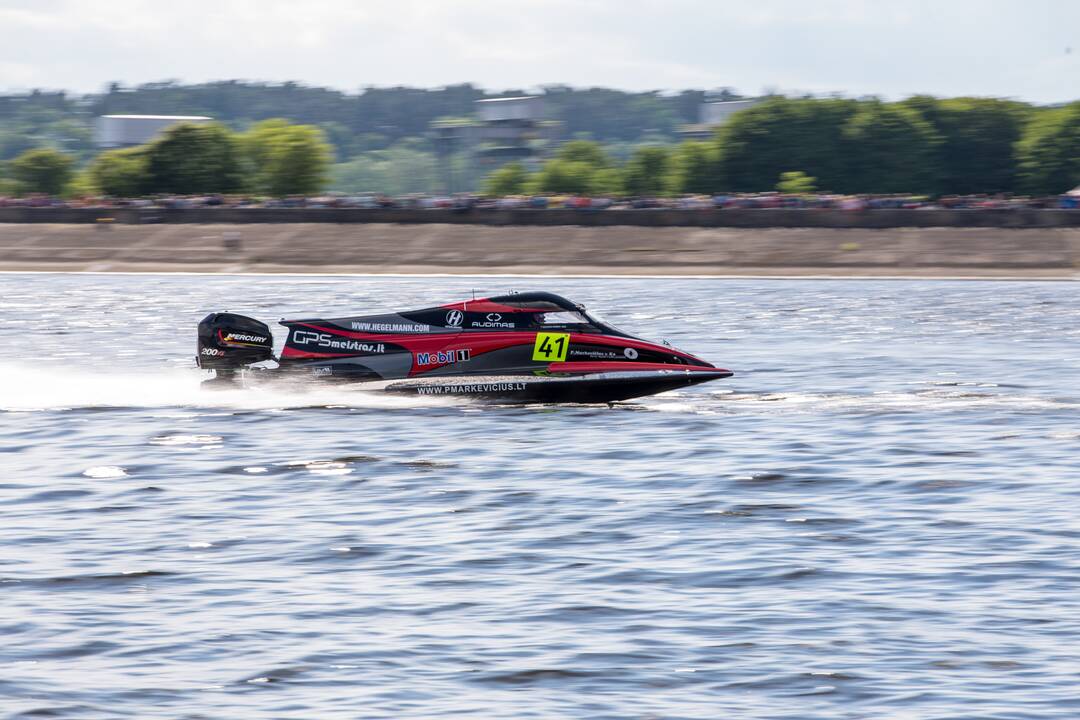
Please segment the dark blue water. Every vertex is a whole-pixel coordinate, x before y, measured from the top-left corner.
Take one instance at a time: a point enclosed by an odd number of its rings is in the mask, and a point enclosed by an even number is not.
[[[1080,306],[1075,284],[917,281],[227,277],[0,274],[0,717],[253,719],[410,718],[1077,718],[1080,710]],[[469,297],[474,287],[482,294],[545,288],[582,301],[619,327],[680,346],[739,373],[731,380],[616,406],[491,407],[385,398],[355,391],[202,393],[193,364],[195,323],[209,310],[228,309],[266,319],[420,307]]]

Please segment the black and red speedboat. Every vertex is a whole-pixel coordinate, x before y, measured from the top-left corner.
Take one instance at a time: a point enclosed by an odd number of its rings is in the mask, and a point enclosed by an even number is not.
[[[662,392],[730,376],[734,374],[670,346],[642,340],[614,328],[587,312],[584,307],[549,292],[528,292],[468,301],[408,312],[327,319],[281,320],[288,333],[279,356],[274,357],[272,333],[267,325],[251,318],[230,313],[211,313],[198,325],[198,367],[215,371],[214,384],[242,383],[245,377],[311,379],[370,383],[372,389],[426,396],[467,396],[514,402],[610,402]],[[251,373],[238,372],[258,363]]]

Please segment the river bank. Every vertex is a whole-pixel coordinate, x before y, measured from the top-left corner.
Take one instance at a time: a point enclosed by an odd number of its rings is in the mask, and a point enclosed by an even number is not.
[[[597,226],[494,226],[457,224],[335,223],[211,224],[30,223],[0,225],[0,270],[21,271],[347,273],[455,273],[498,274],[840,276],[1076,278],[1080,273],[1080,228],[889,228],[755,228]]]

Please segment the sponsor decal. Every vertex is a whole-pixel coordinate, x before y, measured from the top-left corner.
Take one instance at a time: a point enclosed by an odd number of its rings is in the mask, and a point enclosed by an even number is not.
[[[430,326],[426,324],[412,323],[384,323],[360,321],[352,321],[351,326],[352,330],[366,332],[407,333],[426,333],[430,331]]]
[[[209,347],[204,347],[201,352],[202,355],[204,355],[216,357],[225,356],[227,352]]]
[[[463,394],[498,393],[526,390],[526,382],[499,382],[497,383],[482,383],[462,385],[441,385],[421,386],[417,387],[417,394],[424,395]]]
[[[263,336],[235,332],[231,332],[220,336],[223,342],[240,344],[251,343],[266,343],[269,339]]]
[[[631,360],[635,360],[639,357],[639,353],[636,349],[628,347],[624,349],[624,354],[627,359]]]
[[[599,350],[585,350],[571,349],[569,353],[570,357],[579,358],[587,358],[597,360],[617,360],[621,357],[615,352]]]
[[[459,350],[442,351],[431,353],[416,353],[416,360],[418,365],[442,365],[468,361],[470,358],[470,350],[466,349]]]
[[[484,321],[475,321],[470,324],[470,328],[514,328],[515,324],[511,321],[504,321],[502,315],[498,313],[488,313]]]
[[[446,318],[446,326],[451,327],[460,327],[463,321],[464,317],[462,312],[457,310],[452,310],[447,313]]]
[[[322,348],[334,350],[341,350],[362,353],[381,354],[385,352],[385,345],[381,343],[372,343],[342,338],[325,333],[321,333],[299,330],[293,332],[293,342],[299,345],[307,345],[312,344]]]
[[[321,366],[312,368],[312,374],[315,376],[327,376],[333,374],[333,368],[329,366]]]

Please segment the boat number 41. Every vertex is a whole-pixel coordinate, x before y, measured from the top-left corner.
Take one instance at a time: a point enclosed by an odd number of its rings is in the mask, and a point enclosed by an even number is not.
[[[563,333],[551,333],[539,332],[536,337],[532,358],[533,361],[556,362],[562,362],[566,360],[571,335]]]

